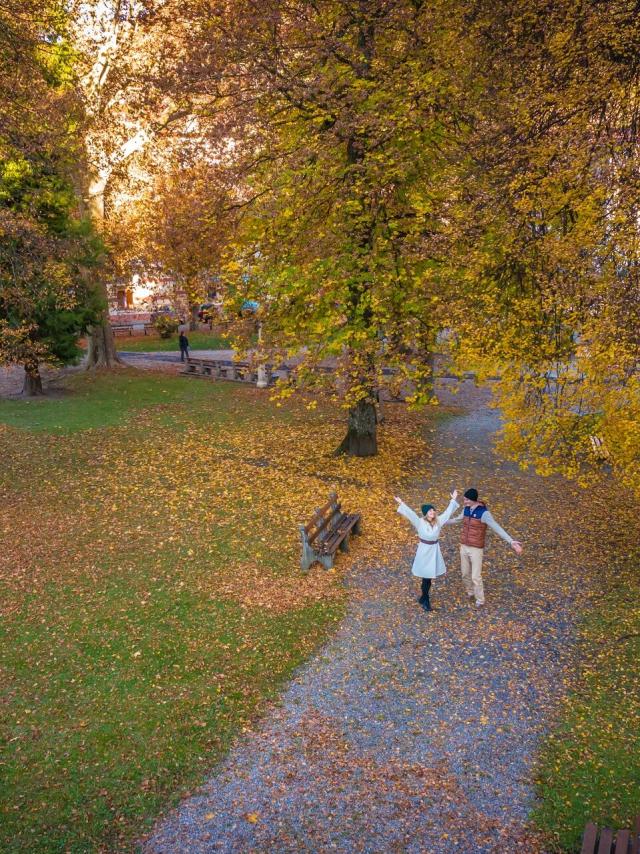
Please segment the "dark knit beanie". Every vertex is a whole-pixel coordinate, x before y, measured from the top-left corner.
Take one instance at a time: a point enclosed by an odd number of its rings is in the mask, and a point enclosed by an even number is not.
[[[436,510],[435,509],[434,505],[430,504],[424,504],[421,506],[422,516],[426,516],[430,509]]]
[[[474,488],[470,488],[464,493],[464,497],[475,503],[478,499],[478,491]]]

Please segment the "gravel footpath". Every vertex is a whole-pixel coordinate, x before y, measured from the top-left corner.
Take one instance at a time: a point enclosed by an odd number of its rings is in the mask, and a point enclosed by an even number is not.
[[[411,554],[403,565],[379,569],[355,568],[346,580],[351,592],[351,607],[337,635],[294,679],[280,702],[238,744],[204,787],[163,820],[140,847],[147,854],[187,852],[421,852],[540,852],[544,848],[527,832],[526,819],[532,803],[532,759],[550,711],[565,688],[575,614],[586,604],[589,594],[582,569],[603,559],[603,538],[614,547],[616,532],[605,527],[593,537],[593,518],[582,517],[573,502],[581,493],[559,480],[543,479],[495,459],[489,438],[499,423],[483,397],[470,394],[470,413],[443,422],[425,478],[435,485],[424,493],[443,507],[449,490],[477,484],[503,527],[526,544],[522,559],[489,532],[485,559],[486,606],[480,610],[465,596],[460,579],[456,528],[445,529],[443,550],[449,573],[435,585],[433,614],[424,614],[415,601],[419,586],[409,573]]]

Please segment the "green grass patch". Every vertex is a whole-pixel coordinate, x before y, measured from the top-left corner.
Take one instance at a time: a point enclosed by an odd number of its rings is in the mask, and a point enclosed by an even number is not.
[[[193,409],[197,413],[202,403],[224,394],[224,388],[210,384],[187,382],[181,377],[164,377],[160,380],[152,374],[142,374],[133,370],[125,370],[114,373],[90,373],[69,377],[59,395],[30,399],[0,400],[0,422],[25,431],[65,434],[124,424],[138,411],[175,407],[176,411]]]
[[[206,770],[222,755],[241,726],[250,720],[260,702],[275,695],[283,681],[325,636],[328,626],[339,617],[339,609],[320,604],[278,616],[256,611],[248,614],[231,602],[203,598],[176,584],[150,579],[142,597],[138,586],[145,569],[138,567],[133,587],[126,578],[115,578],[82,598],[74,587],[50,590],[45,607],[36,607],[4,630],[0,639],[8,653],[4,665],[12,675],[8,722],[12,736],[3,760],[0,796],[4,806],[0,839],[4,851],[79,852],[119,849],[132,834],[150,828],[154,815],[201,779]]]
[[[168,339],[163,339],[154,335],[136,337],[116,336],[116,346],[119,351],[138,352],[165,352],[172,351],[179,352],[178,338],[177,334]],[[215,332],[195,331],[186,333],[192,350],[207,350],[228,349],[230,345],[225,337]]]
[[[581,652],[578,678],[574,689],[563,704],[557,724],[544,746],[539,773],[538,795],[539,803],[533,815],[535,824],[555,841],[558,851],[578,852],[585,824],[590,820],[601,826],[631,829],[635,817],[640,811],[640,588],[637,558],[623,569],[614,586],[607,594],[593,600],[593,606],[582,622],[579,648]]]

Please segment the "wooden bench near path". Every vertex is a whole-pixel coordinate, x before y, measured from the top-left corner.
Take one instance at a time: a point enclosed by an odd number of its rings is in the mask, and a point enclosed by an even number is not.
[[[237,361],[229,359],[222,359],[189,357],[180,373],[184,375],[203,378],[227,380],[231,381],[251,383],[256,384],[258,376],[258,366],[245,361]],[[270,385],[274,384],[277,378],[275,374],[276,371],[286,377],[290,370],[284,365],[274,369],[273,365],[264,365],[267,383]]]
[[[312,563],[317,560],[327,569],[333,568],[335,554],[338,548],[346,553],[349,549],[349,541],[351,533],[360,534],[361,518],[361,513],[347,513],[343,512],[336,492],[331,492],[327,503],[313,513],[311,520],[305,525],[300,527],[302,546],[301,566],[304,571],[308,570]]]
[[[230,358],[194,357],[189,355],[180,373],[187,376],[220,380],[226,380],[256,384],[258,379],[258,367],[254,362],[235,360]],[[277,379],[288,380],[291,374],[296,371],[296,365],[282,361],[277,367],[272,364],[264,364],[264,378],[269,386],[274,385]],[[403,402],[411,390],[408,386],[394,392],[389,388],[380,389],[380,402],[395,403]],[[460,377],[444,372],[438,372],[433,379],[454,379],[463,381],[474,380],[475,375],[467,372]],[[314,367],[314,372],[328,374],[335,373],[335,365],[321,364]],[[398,373],[397,369],[387,367],[382,370],[383,375],[391,377]]]
[[[584,831],[581,854],[640,854],[640,814],[635,820],[633,831],[625,829],[615,832],[610,828],[599,828],[592,822],[588,823]]]
[[[133,332],[142,330],[144,335],[145,336],[156,328],[153,323],[128,323],[126,324],[111,324],[111,328],[115,336],[128,334],[129,336],[133,336]]]

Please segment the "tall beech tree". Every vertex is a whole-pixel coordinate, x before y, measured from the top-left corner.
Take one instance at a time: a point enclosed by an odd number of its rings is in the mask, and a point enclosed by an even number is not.
[[[463,22],[451,4],[383,0],[292,2],[244,0],[223,13],[222,4],[212,4],[218,13],[207,21],[205,47],[201,63],[203,86],[213,79],[226,100],[225,129],[233,138],[233,166],[242,181],[242,191],[232,206],[236,214],[236,234],[229,247],[226,275],[230,293],[240,300],[253,296],[262,306],[263,354],[304,352],[294,380],[299,387],[335,382],[317,369],[323,358],[337,359],[337,392],[349,411],[348,429],[339,451],[364,457],[377,452],[375,395],[383,384],[410,379],[418,402],[429,398],[431,390],[431,353],[440,321],[437,269],[446,256],[440,236],[447,203],[448,172],[465,138],[465,77],[470,71],[457,37]],[[229,128],[230,112],[235,110],[236,128]],[[224,68],[214,58],[224,55]]]

